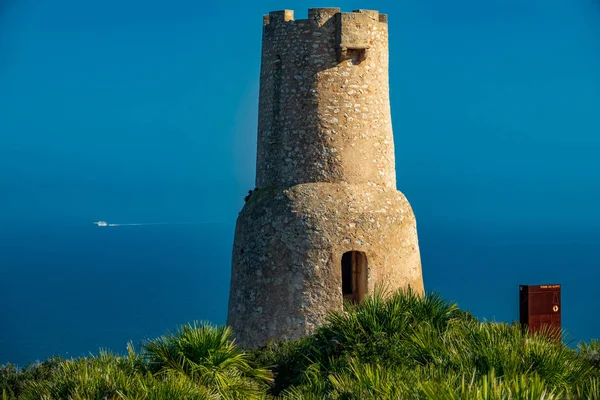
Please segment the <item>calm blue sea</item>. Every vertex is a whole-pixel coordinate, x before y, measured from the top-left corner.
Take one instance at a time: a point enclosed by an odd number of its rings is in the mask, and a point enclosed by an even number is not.
[[[10,360],[21,365],[56,354],[69,357],[84,355],[104,347],[122,353],[128,341],[138,344],[141,340],[159,335],[183,323],[194,320],[208,320],[218,324],[225,323],[230,273],[230,254],[234,225],[233,217],[231,223],[141,226],[102,228],[86,223],[20,225],[1,232],[0,241],[0,364]],[[598,232],[555,232],[548,230],[526,232],[476,231],[463,227],[450,225],[442,227],[424,219],[419,228],[426,288],[440,292],[482,318],[510,321],[518,318],[518,283],[561,283],[563,287],[563,322],[577,340],[600,336],[600,320],[591,317],[600,314],[597,285],[600,280],[598,265]],[[592,271],[583,277],[576,271]]]

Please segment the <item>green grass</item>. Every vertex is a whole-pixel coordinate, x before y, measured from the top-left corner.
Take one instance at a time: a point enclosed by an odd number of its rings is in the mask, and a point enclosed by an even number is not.
[[[330,399],[462,399],[466,400],[505,399],[600,399],[600,342],[581,343],[574,350],[549,332],[533,335],[524,332],[519,325],[480,321],[434,293],[422,298],[409,291],[388,294],[379,291],[359,305],[347,305],[344,312],[330,314],[326,323],[311,336],[295,341],[272,342],[260,350],[244,352],[236,345],[229,328],[196,323],[181,326],[173,333],[145,342],[137,353],[130,344],[126,355],[116,355],[102,350],[99,355],[67,360],[55,357],[20,369],[11,364],[0,367],[0,399],[125,399],[132,400],[161,399],[281,399],[293,400]]]

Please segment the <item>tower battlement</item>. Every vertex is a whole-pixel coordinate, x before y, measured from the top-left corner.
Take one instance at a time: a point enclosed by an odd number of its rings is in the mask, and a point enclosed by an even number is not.
[[[292,21],[301,25],[312,23],[318,24],[331,18],[338,14],[350,15],[355,14],[365,15],[367,17],[382,23],[387,23],[387,14],[381,14],[375,10],[354,10],[350,13],[346,12],[341,12],[340,8],[308,8],[308,18],[306,19],[294,20],[294,10],[285,10],[273,11],[268,14],[263,16],[263,25],[273,24]]]
[[[267,29],[276,29],[284,24],[297,29],[302,29],[319,28],[332,19],[335,26],[336,38],[336,46],[338,50],[338,57],[340,60],[344,58],[348,49],[358,49],[365,50],[370,47],[369,40],[369,29],[372,28],[373,22],[378,22],[383,24],[387,24],[387,14],[381,14],[375,10],[365,10],[361,9],[350,12],[341,12],[339,8],[310,8],[308,11],[308,19],[294,20],[294,10],[283,10],[271,12],[263,17],[263,25],[270,25]]]

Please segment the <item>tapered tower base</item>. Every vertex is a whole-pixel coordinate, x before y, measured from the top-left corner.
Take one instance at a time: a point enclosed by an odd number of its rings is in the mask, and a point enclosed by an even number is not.
[[[257,348],[272,339],[295,339],[311,333],[324,319],[330,310],[341,310],[344,300],[359,301],[379,283],[391,290],[410,287],[420,293],[424,292],[415,218],[409,203],[401,192],[389,188],[339,183],[308,183],[285,188],[263,188],[254,192],[239,215],[236,226],[228,323],[234,330],[237,340],[246,348]]]

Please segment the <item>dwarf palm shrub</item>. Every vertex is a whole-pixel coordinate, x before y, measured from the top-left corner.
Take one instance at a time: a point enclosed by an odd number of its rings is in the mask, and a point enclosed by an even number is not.
[[[432,340],[426,341],[430,345],[440,345],[437,337],[453,319],[468,321],[475,319],[469,314],[459,310],[456,304],[444,300],[438,295],[420,296],[410,290],[390,293],[377,289],[374,294],[357,305],[346,304],[346,311],[330,313],[325,324],[316,331],[314,335],[291,344],[283,342],[271,343],[259,352],[262,356],[259,360],[268,365],[273,365],[276,374],[275,385],[275,393],[288,384],[302,383],[309,369],[322,371],[324,375],[346,369],[351,359],[357,359],[366,364],[377,363],[393,366],[415,366],[429,362],[429,358],[433,353],[425,354],[408,339],[421,329],[423,335],[428,334]]]
[[[41,400],[60,399],[83,400],[93,399],[104,400],[131,400],[174,399],[200,400],[239,399],[264,399],[266,385],[270,378],[270,371],[255,367],[230,339],[231,334],[228,328],[217,328],[207,325],[194,324],[180,327],[175,335],[168,335],[147,342],[141,355],[134,351],[133,346],[129,345],[127,356],[119,356],[103,351],[97,356],[60,361],[49,376],[40,376],[24,381],[21,395],[8,393],[4,397]]]
[[[161,376],[154,376],[150,375],[144,376],[138,376],[134,382],[125,390],[118,391],[119,399],[126,400],[162,400],[167,399],[202,400],[220,400],[224,398],[217,391],[198,385],[186,377],[178,374],[161,374]]]
[[[139,356],[133,351],[133,347],[129,344],[128,349],[129,353],[127,357],[122,357],[102,350],[99,355],[62,361],[56,366],[51,375],[43,378],[31,379],[26,382],[23,393],[21,397],[25,399],[115,399],[121,398],[119,392],[127,391],[134,385],[136,377],[145,373],[146,368]]]
[[[5,365],[0,366],[0,393],[2,396],[2,400],[9,399],[9,396],[13,398],[18,396],[22,390],[22,383],[23,381],[20,375],[20,372],[14,364],[10,363]]]
[[[359,305],[347,304],[344,311],[330,314],[325,324],[312,335],[299,340],[274,342],[257,351],[243,352],[234,342],[229,328],[197,323],[181,326],[175,332],[146,342],[138,354],[130,344],[125,357],[102,351],[96,356],[68,360],[52,359],[20,369],[11,364],[0,367],[0,399],[141,400],[176,399],[199,400],[246,399],[323,400],[460,399],[464,400],[581,399],[600,400],[600,344],[596,341],[580,344],[577,352],[570,348],[552,332],[533,334],[524,331],[519,325],[480,321],[437,295],[419,296],[409,291],[389,293],[379,290]]]
[[[28,365],[21,369],[17,368],[14,364],[9,363],[0,367],[0,393],[8,399],[17,398],[23,393],[26,382],[50,379],[64,360],[60,357],[51,357],[42,362],[37,361]]]
[[[344,312],[332,313],[325,324],[311,337],[291,344],[273,343],[261,351],[264,361],[270,361],[276,374],[273,394],[285,390],[285,395],[300,397],[309,393],[319,393],[324,398],[431,398],[431,392],[448,388],[448,396],[462,396],[470,399],[485,395],[493,385],[497,398],[503,398],[514,391],[516,398],[530,398],[574,395],[577,387],[593,387],[591,362],[582,362],[582,358],[592,359],[593,351],[584,350],[578,355],[549,332],[530,334],[523,331],[519,325],[479,321],[453,304],[436,295],[421,297],[409,291],[389,294],[377,290],[374,295],[358,305],[348,306]],[[488,390],[479,394],[479,388]]]
[[[434,368],[418,368],[394,367],[372,364],[363,364],[354,359],[347,369],[328,376],[328,386],[313,377],[303,384],[286,390],[280,397],[286,400],[323,399],[340,400],[378,400],[382,399],[391,400],[417,399],[438,400],[532,400],[545,399],[549,400],[569,398],[567,392],[552,390],[537,374],[523,374],[509,379],[497,377],[493,371],[480,377],[460,375],[452,372],[444,373]]]
[[[225,398],[253,399],[261,397],[271,379],[271,373],[266,369],[255,366],[246,353],[242,352],[233,340],[231,331],[229,327],[215,327],[209,324],[195,323],[181,326],[176,333],[163,336],[157,339],[151,340],[144,344],[144,356],[147,361],[150,371],[154,374],[182,375],[199,385],[209,388],[213,388]]]
[[[459,323],[455,321],[449,325],[445,331],[441,333],[439,338],[442,344],[434,348],[442,349],[441,357],[448,363],[435,363],[438,367],[442,366],[460,373],[468,373],[475,370],[480,376],[495,371],[498,376],[510,378],[533,372],[537,373],[547,383],[553,387],[560,388],[568,387],[585,378],[590,374],[591,369],[577,359],[577,355],[561,341],[552,339],[545,331],[538,334],[530,334],[523,331],[519,325],[515,324],[511,325],[496,323],[472,321],[463,321]]]
[[[589,344],[584,342],[580,342],[578,346],[579,352],[579,357],[586,363],[597,370],[600,374],[600,340],[591,340]]]
[[[309,336],[297,340],[273,341],[262,348],[258,350],[250,351],[249,356],[258,365],[264,366],[270,370],[275,377],[270,389],[270,392],[276,395],[285,389],[298,384],[302,380],[309,365],[313,364],[314,353],[317,352],[313,336]]]
[[[446,382],[432,382],[420,383],[421,398],[431,400],[556,400],[563,398],[563,397],[547,387],[543,380],[536,374],[530,375],[524,374],[508,379],[498,379],[493,371],[488,374],[482,376],[478,379],[469,381],[463,379],[459,385],[450,385]]]

